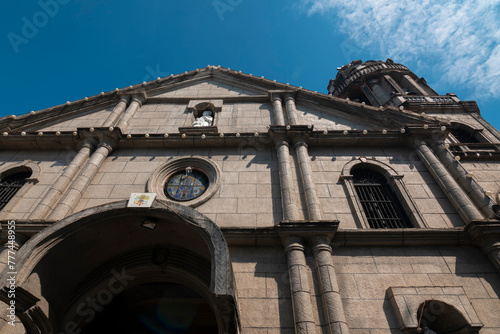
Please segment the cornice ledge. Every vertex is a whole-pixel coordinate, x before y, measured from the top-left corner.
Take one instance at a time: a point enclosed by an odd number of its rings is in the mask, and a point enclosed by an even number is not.
[[[357,246],[361,245],[370,246],[400,246],[439,245],[455,245],[472,244],[472,241],[468,233],[464,231],[464,228],[436,229],[426,229],[411,228],[407,229],[339,229],[336,234],[333,240],[333,245],[337,247],[342,246]]]
[[[474,241],[481,246],[487,246],[500,243],[500,220],[484,220],[480,221],[471,221],[464,229],[465,232],[469,234]]]
[[[344,229],[338,228],[338,221],[319,221],[315,222],[307,221],[284,221],[273,227],[259,228],[221,228],[225,238],[230,246],[281,246],[281,237],[294,235],[302,238],[308,240],[318,235],[326,235],[332,238],[332,247],[353,246],[413,246],[436,245],[470,245],[474,244],[469,233],[463,228],[439,229],[416,229],[418,228],[385,230],[379,229]]]

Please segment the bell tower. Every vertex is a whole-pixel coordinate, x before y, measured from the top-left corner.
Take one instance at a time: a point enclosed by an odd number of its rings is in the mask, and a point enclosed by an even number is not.
[[[392,59],[387,59],[385,62],[380,60],[376,61],[371,60],[364,62],[360,60],[356,60],[339,68],[335,79],[330,80],[328,87],[329,94],[341,98],[348,98],[353,101],[360,102],[377,107],[390,105],[398,107],[404,104],[408,109],[418,109],[422,104],[449,103],[461,102],[455,94],[439,95],[427,84],[424,78],[419,78],[404,65],[395,63]]]

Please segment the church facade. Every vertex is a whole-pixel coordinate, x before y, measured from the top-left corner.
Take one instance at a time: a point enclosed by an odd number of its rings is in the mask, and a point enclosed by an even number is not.
[[[340,68],[324,94],[217,66],[212,66],[150,81],[24,115],[0,118],[0,217],[2,232],[0,303],[0,333],[330,333],[341,334],[448,333],[500,333],[500,133],[484,120],[474,101],[462,101],[454,94],[440,95],[403,65],[388,61],[354,61]]]

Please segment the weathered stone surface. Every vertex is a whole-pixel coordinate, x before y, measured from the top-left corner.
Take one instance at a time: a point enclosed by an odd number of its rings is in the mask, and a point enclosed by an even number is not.
[[[491,206],[500,192],[499,146],[500,134],[482,119],[474,102],[461,101],[453,94],[441,96],[402,65],[388,62],[354,62],[340,70],[346,75],[331,82],[333,97],[223,68],[211,66],[26,115],[0,119],[0,179],[14,172],[32,170],[32,175],[0,212],[3,243],[9,239],[8,221],[16,221],[16,237],[21,247],[16,254],[19,290],[28,292],[18,303],[31,308],[23,322],[43,333],[76,313],[75,299],[108,289],[111,268],[131,268],[130,275],[139,277],[134,284],[185,284],[209,302],[225,332],[234,334],[239,323],[241,333],[270,334],[284,333],[399,334],[402,320],[415,325],[416,310],[423,300],[442,300],[461,312],[485,334],[500,332],[500,282],[498,266],[500,228]],[[164,194],[164,185],[174,172],[187,173],[186,166],[163,175],[155,189],[168,201],[156,201],[151,208],[126,209],[124,205],[132,192],[146,193],[152,184],[152,174],[180,158],[198,159],[217,166],[217,188],[205,200],[176,202]],[[371,229],[351,172],[359,168],[369,168],[383,175],[413,225],[404,229]],[[207,108],[213,113],[213,126],[189,131],[196,113]],[[464,129],[481,142],[481,146],[459,145],[451,129]],[[9,265],[5,252],[1,252],[0,270]],[[400,315],[394,305],[403,305],[413,311]],[[5,315],[0,313],[0,333],[6,332]],[[1,304],[7,302],[5,280],[0,295]],[[385,207],[378,203],[371,214],[378,215]],[[113,138],[109,148],[95,147]],[[283,226],[293,226],[293,234],[283,232]],[[45,219],[57,206],[58,216]],[[344,95],[354,84],[358,85],[351,95]],[[335,229],[320,228],[335,221]],[[30,331],[19,324],[15,331]],[[371,91],[373,96],[358,95]],[[318,239],[325,241],[318,249]]]

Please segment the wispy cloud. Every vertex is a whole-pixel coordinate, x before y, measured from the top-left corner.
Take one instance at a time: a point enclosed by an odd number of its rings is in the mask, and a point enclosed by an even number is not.
[[[500,0],[399,0],[299,0],[303,10],[307,11],[308,15],[320,14],[330,16],[336,27],[341,32],[347,34],[351,41],[362,48],[369,48],[381,58],[388,57],[410,66],[417,73],[423,71],[432,73],[438,90],[443,87],[451,88],[457,84],[469,87],[469,98],[497,97],[500,90]]]

